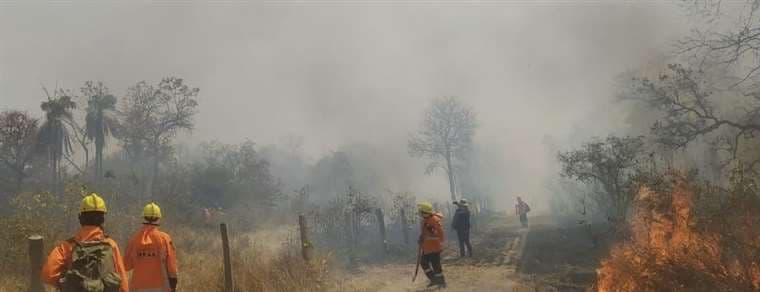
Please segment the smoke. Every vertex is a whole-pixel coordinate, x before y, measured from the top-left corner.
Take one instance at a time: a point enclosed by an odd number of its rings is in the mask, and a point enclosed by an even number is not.
[[[141,80],[156,81],[166,75],[181,76],[190,84],[201,88],[200,112],[194,133],[184,138],[188,143],[213,139],[233,144],[249,138],[261,145],[276,144],[285,136],[303,137],[303,155],[312,162],[347,145],[369,144],[377,157],[391,162],[383,179],[416,193],[445,199],[447,189],[444,175],[424,176],[424,164],[407,156],[406,139],[418,127],[422,113],[432,97],[458,96],[477,111],[480,125],[475,142],[497,159],[488,163],[483,183],[507,206],[518,192],[539,208],[545,201],[542,179],[553,172],[554,155],[543,146],[544,136],[551,136],[560,147],[575,144],[589,136],[601,136],[627,124],[615,99],[617,75],[670,51],[672,42],[685,32],[685,16],[676,4],[652,2],[521,2],[471,4],[452,2],[399,4],[376,2],[361,4],[326,2],[283,3],[232,1],[157,1],[152,4],[132,4],[126,1],[86,2],[3,1],[0,6],[0,109],[24,109],[39,115],[39,102],[44,98],[39,84],[76,89],[87,80],[102,80],[118,95],[124,95],[127,87]]]

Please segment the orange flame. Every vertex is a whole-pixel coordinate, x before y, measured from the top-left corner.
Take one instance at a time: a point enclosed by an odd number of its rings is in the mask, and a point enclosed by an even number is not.
[[[760,214],[738,210],[722,215],[720,222],[714,223],[710,220],[698,227],[694,215],[694,192],[687,184],[682,176],[676,175],[676,184],[671,193],[657,193],[645,187],[641,188],[634,203],[633,216],[630,221],[632,235],[630,239],[613,246],[608,258],[604,260],[598,270],[596,287],[599,292],[656,291],[760,291],[760,265],[757,260],[760,256],[758,245],[760,241],[757,224]]]

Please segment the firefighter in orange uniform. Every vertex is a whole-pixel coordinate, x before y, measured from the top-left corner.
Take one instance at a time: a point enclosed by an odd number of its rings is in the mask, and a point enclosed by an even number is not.
[[[125,265],[127,270],[132,272],[131,287],[133,292],[176,292],[177,280],[177,270],[175,249],[170,236],[158,229],[158,221],[162,218],[160,207],[155,203],[150,203],[144,207],[143,214],[145,221],[142,228],[132,236],[129,242],[125,256]]]
[[[422,253],[420,264],[429,280],[430,280],[428,287],[436,286],[439,288],[445,288],[446,284],[441,265],[441,253],[443,250],[443,243],[445,239],[442,222],[443,215],[433,211],[432,204],[425,202],[418,204],[418,209],[419,213],[422,218],[421,227],[421,233],[419,239],[419,243],[421,247]]]
[[[103,226],[107,209],[104,200],[95,193],[91,193],[83,198],[80,205],[79,220],[81,227],[73,237],[57,245],[50,253],[41,271],[41,278],[44,283],[55,287],[60,291],[85,291],[96,290],[129,292],[127,276],[118,245],[104,233]]]

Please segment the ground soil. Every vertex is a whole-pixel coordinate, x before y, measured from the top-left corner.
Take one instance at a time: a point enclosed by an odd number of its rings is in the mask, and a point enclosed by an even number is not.
[[[538,286],[557,291],[588,291],[592,288],[596,275],[596,270],[600,262],[608,253],[610,243],[608,236],[603,236],[609,232],[607,225],[598,225],[590,226],[573,223],[558,224],[548,217],[533,218],[522,255],[519,271],[523,280],[531,282]]]
[[[444,273],[448,283],[448,288],[441,291],[509,291],[513,292],[530,291],[587,291],[592,286],[598,261],[607,253],[603,246],[594,244],[584,226],[561,226],[554,223],[549,216],[532,217],[530,228],[521,228],[516,219],[503,213],[493,213],[473,231],[474,257],[459,259],[455,235],[450,236],[443,254]],[[421,271],[415,283],[411,282],[415,259],[411,258],[401,262],[376,265],[364,265],[350,272],[338,272],[338,282],[331,291],[339,292],[348,291],[376,292],[407,291],[433,291],[426,288],[427,280]]]
[[[509,223],[505,215],[495,214],[486,221],[480,223],[477,230],[473,231],[472,243],[475,252],[472,258],[459,258],[455,235],[450,235],[443,256],[444,273],[448,283],[448,288],[444,291],[514,291],[519,285],[513,278],[516,270],[515,251],[518,247],[518,243],[521,233],[518,227]],[[379,292],[404,291],[432,291],[426,288],[428,281],[421,270],[415,283],[411,282],[415,266],[415,258],[410,258],[404,263],[394,263],[375,266],[371,265],[360,267],[356,271],[348,272],[338,275],[339,282],[333,291],[375,291]]]

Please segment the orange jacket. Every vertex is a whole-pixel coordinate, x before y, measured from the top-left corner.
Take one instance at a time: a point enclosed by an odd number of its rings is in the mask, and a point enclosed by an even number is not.
[[[170,291],[170,278],[177,279],[176,253],[170,236],[158,229],[156,225],[145,224],[140,230],[133,235],[128,244],[125,256],[125,263],[126,269],[132,271],[132,279],[130,285],[133,289],[150,289],[161,288],[166,291]]]
[[[73,246],[71,242],[65,241],[58,244],[51,252],[48,257],[47,261],[44,265],[41,272],[41,279],[46,283],[53,286],[57,286],[59,280],[62,275],[71,264],[71,257]],[[73,239],[78,242],[100,240],[105,242],[111,246],[113,251],[115,270],[122,278],[120,292],[129,292],[128,279],[118,245],[111,239],[105,236],[104,232],[100,227],[92,226],[82,226]]]
[[[443,227],[441,222],[443,217],[441,213],[435,213],[423,218],[421,225],[421,229],[420,240],[423,254],[440,253],[443,249],[443,244],[445,237]]]

